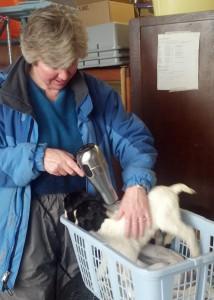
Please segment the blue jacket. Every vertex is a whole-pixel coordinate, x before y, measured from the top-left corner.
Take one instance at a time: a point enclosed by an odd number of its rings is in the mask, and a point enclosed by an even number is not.
[[[4,279],[9,289],[13,288],[19,268],[27,230],[31,200],[31,181],[40,175],[44,171],[43,158],[45,145],[38,143],[38,125],[30,103],[27,87],[29,66],[21,57],[6,75],[0,72],[0,194],[0,290],[4,290],[2,278]],[[110,170],[111,177],[114,187],[116,188],[112,165],[112,154],[119,160],[122,167],[123,189],[129,186],[137,184],[145,186],[149,190],[156,182],[155,174],[152,169],[156,160],[157,153],[153,146],[153,138],[144,123],[134,115],[126,112],[118,94],[107,85],[96,78],[77,71],[69,84],[75,95],[79,130],[82,136],[83,143],[95,143],[100,147],[107,160]],[[87,181],[87,191],[95,193],[93,186]]]

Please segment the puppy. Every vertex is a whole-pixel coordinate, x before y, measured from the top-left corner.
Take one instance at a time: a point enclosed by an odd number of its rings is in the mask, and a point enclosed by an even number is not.
[[[144,236],[136,240],[132,238],[127,239],[124,235],[124,217],[116,221],[115,217],[120,206],[120,202],[110,205],[104,204],[100,196],[91,196],[84,192],[76,192],[68,194],[64,200],[64,206],[66,213],[68,219],[87,231],[97,235],[100,238],[116,250],[136,263],[141,249],[147,244],[154,235],[157,230],[161,230],[179,238],[186,243],[192,256],[199,256],[199,248],[197,239],[193,228],[183,222],[181,218],[178,193],[185,192],[191,194],[195,193],[195,191],[183,184],[179,183],[168,187],[166,186],[156,186],[149,192],[148,196],[151,215],[152,220],[152,224],[150,229],[145,228]]]

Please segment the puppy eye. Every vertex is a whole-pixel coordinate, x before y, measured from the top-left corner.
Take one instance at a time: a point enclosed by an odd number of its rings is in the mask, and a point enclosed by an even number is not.
[[[88,211],[93,211],[97,209],[98,207],[97,203],[93,203],[92,205],[88,207]]]
[[[94,207],[90,206],[88,208],[88,212],[90,212],[94,210]]]

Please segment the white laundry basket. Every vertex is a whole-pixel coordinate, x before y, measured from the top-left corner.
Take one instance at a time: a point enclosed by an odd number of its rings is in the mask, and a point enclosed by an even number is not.
[[[176,239],[174,245],[174,250],[183,256],[184,260],[174,265],[170,265],[161,269],[151,270],[141,268],[95,237],[69,221],[63,216],[61,216],[61,222],[68,228],[85,286],[100,300],[169,300],[173,299],[182,300],[214,300],[214,222],[198,215],[182,209],[182,217],[184,221],[194,227],[199,238],[201,247],[201,255],[196,258],[189,258],[189,252],[183,241]]]

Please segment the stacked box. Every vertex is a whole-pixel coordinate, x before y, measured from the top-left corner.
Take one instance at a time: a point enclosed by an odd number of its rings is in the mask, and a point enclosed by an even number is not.
[[[123,65],[129,63],[129,47],[128,28],[128,24],[110,23],[100,24],[95,26],[91,26],[86,28],[88,35],[88,55],[85,59],[79,60],[78,68],[82,68],[101,67],[106,66]]]

